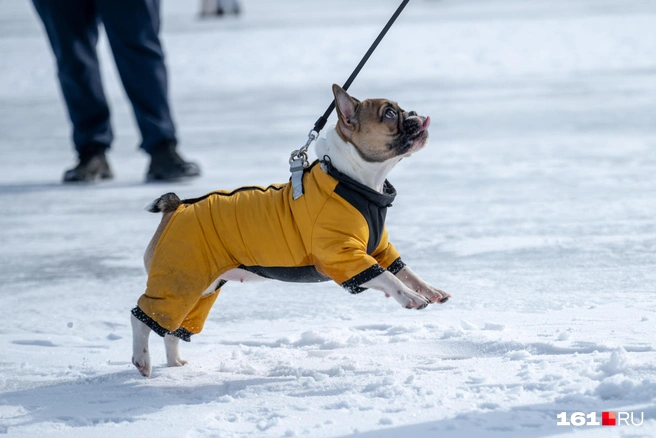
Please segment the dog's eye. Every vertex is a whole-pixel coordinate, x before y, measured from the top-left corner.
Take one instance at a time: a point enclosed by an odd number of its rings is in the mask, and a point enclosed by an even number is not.
[[[385,117],[389,119],[396,119],[397,115],[397,112],[392,108],[387,108],[385,112]]]

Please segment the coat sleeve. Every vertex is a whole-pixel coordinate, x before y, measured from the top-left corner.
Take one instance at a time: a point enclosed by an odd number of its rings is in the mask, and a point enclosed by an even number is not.
[[[317,270],[330,278],[352,293],[359,293],[365,290],[361,285],[386,271],[375,258],[366,252],[369,235],[369,230],[365,219],[357,210],[338,197],[334,196],[327,201],[313,228],[312,247],[312,253]]]
[[[400,255],[396,249],[388,240],[388,234],[386,228],[383,231],[380,243],[372,255],[376,260],[380,266],[396,275],[406,264],[401,259]]]

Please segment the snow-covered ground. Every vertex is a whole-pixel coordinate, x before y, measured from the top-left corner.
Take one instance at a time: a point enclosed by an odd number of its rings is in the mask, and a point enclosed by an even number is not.
[[[272,282],[225,286],[203,333],[181,347],[189,366],[167,369],[160,338],[152,338],[154,378],[143,380],[132,366],[129,312],[146,284],[141,255],[160,218],[142,211],[145,205],[167,190],[189,198],[216,189],[286,181],[288,152],[304,143],[307,132],[330,101],[330,84],[344,81],[397,4],[387,0],[313,2],[245,0],[241,19],[198,20],[195,2],[165,1],[163,35],[171,77],[171,94],[184,155],[202,162],[205,176],[189,184],[143,185],[147,157],[135,150],[139,138],[104,39],[99,48],[117,136],[110,159],[117,176],[114,182],[89,186],[61,186],[62,170],[73,164],[68,125],[46,39],[28,1],[0,0],[0,321],[0,433],[12,437],[187,437],[300,436],[431,437],[656,436],[656,2],[635,0],[414,0],[408,7],[350,90],[357,97],[389,97],[432,118],[430,146],[399,166],[390,178],[400,193],[388,215],[390,237],[414,271],[454,295],[449,304],[408,312],[376,291],[353,297],[334,284],[297,285]],[[632,411],[642,426],[557,426],[558,413]]]

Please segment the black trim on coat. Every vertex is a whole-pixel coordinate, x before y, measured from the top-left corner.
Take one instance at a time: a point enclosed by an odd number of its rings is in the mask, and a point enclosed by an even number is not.
[[[240,265],[239,268],[255,274],[262,277],[286,282],[307,283],[324,282],[331,279],[319,273],[315,267],[311,265],[307,266],[291,267],[275,267],[253,266],[248,266]]]
[[[342,287],[346,289],[349,293],[353,294],[357,294],[362,292],[367,289],[360,286],[363,284],[371,280],[381,274],[385,272],[385,270],[379,264],[375,264],[343,283],[342,282]]]
[[[137,306],[132,310],[132,314],[140,321],[150,328],[158,335],[162,337],[168,334],[179,338],[186,342],[190,342],[191,335],[193,335],[193,333],[181,327],[172,332],[159,325],[155,320],[150,317]]]
[[[140,321],[146,325],[151,329],[157,334],[163,338],[169,331],[160,325],[153,319],[144,312],[137,306],[132,310],[132,314]]]
[[[407,265],[402,261],[400,257],[399,256],[387,269],[388,271],[395,275],[402,269]]]
[[[273,190],[278,191],[283,190],[289,183],[281,183],[283,184],[270,185],[266,187],[254,186],[244,186],[233,190],[233,191],[226,193],[215,191],[207,194],[200,197],[186,199],[181,201],[182,204],[193,204],[208,198],[209,196],[213,195],[224,196],[228,197],[244,191],[257,190],[255,191],[265,192],[269,190]],[[315,165],[319,164],[319,160],[315,160],[310,166],[304,169],[304,174],[310,171]]]
[[[279,191],[285,189],[285,184],[281,185],[270,185],[265,188],[257,186],[246,186],[238,188],[232,191],[227,193],[215,191],[207,194],[200,197],[186,199],[181,201],[181,203],[187,205],[196,203],[204,200],[213,195],[229,197],[241,192],[248,191],[256,191],[265,192],[271,190]]]
[[[329,156],[325,155],[321,161],[321,162],[328,174],[341,183],[345,185],[350,189],[359,193],[368,200],[380,207],[390,207],[397,194],[396,190],[388,180],[385,180],[382,193],[375,190],[357,181],[333,167]]]
[[[186,342],[190,342],[191,341],[191,337],[194,333],[191,332],[181,327],[176,330],[167,334],[177,337],[182,340]]]

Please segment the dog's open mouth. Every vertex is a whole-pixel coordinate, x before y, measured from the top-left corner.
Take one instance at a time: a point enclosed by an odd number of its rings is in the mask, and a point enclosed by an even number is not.
[[[400,134],[396,142],[391,145],[396,150],[398,155],[404,155],[410,152],[414,152],[424,147],[428,138],[428,132],[427,130],[430,125],[430,117],[427,117],[418,124],[416,120],[408,120],[404,121],[404,129]]]
[[[426,116],[421,125],[415,123],[406,133],[407,137],[408,135],[406,152],[413,151],[413,152],[425,146],[428,139],[428,128],[430,125],[430,117]]]
[[[425,143],[428,138],[428,132],[427,130],[430,125],[430,118],[428,115],[423,122],[422,126],[419,129],[419,130],[412,138],[413,143],[417,144],[418,143]]]

